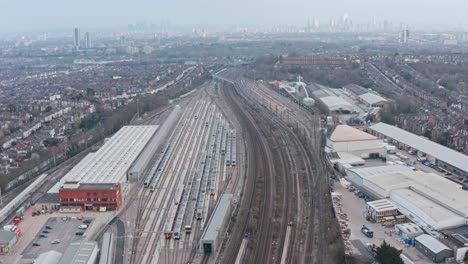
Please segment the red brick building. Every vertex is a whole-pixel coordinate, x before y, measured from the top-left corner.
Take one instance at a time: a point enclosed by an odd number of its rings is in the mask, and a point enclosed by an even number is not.
[[[117,210],[120,208],[122,200],[121,191],[121,184],[94,183],[90,184],[75,182],[66,182],[59,191],[60,203],[61,206],[80,206],[84,210],[104,211],[113,210]]]

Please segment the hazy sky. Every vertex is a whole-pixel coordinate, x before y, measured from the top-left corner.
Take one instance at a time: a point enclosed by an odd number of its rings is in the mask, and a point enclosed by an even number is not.
[[[282,24],[291,24],[302,25],[306,24],[308,18],[317,17],[322,23],[327,23],[332,16],[338,17],[347,12],[354,22],[371,21],[374,16],[378,20],[386,19],[398,23],[402,22],[417,26],[426,25],[468,25],[468,0],[293,0],[152,0],[80,0],[76,1],[64,0],[0,0],[0,32],[6,32],[71,28],[76,26],[84,28],[96,28],[122,26],[144,19],[157,24],[163,21],[169,21],[173,25],[184,24],[259,24],[263,25]]]

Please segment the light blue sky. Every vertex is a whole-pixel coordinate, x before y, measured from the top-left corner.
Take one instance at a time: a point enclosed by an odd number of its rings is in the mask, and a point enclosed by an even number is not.
[[[80,0],[76,1],[64,0],[0,0],[0,32],[7,32],[57,28],[70,28],[75,26],[91,28],[122,26],[144,19],[157,23],[168,21],[175,25],[180,24],[222,24],[260,24],[264,25],[281,24],[291,24],[302,25],[306,23],[308,17],[316,17],[323,23],[328,22],[330,17],[338,17],[347,12],[354,22],[371,21],[374,16],[379,20],[387,19],[397,23],[401,22],[416,26],[435,25],[468,26],[468,0],[293,0],[146,0]]]

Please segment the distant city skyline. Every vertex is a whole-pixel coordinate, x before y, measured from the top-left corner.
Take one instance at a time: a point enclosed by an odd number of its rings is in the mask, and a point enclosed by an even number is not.
[[[155,24],[169,23],[173,25],[204,25],[208,26],[233,25],[262,25],[266,26],[277,25],[306,25],[308,19],[316,18],[323,25],[327,24],[331,18],[339,18],[346,14],[354,23],[371,23],[374,18],[380,21],[386,20],[396,24],[409,24],[416,28],[433,27],[445,27],[449,29],[467,27],[468,23],[465,19],[468,2],[461,0],[453,0],[439,1],[435,0],[419,1],[405,1],[401,0],[387,1],[381,1],[377,4],[371,0],[360,0],[350,1],[330,0],[325,3],[302,0],[269,0],[249,1],[245,0],[231,1],[213,0],[187,1],[151,1],[147,0],[127,1],[122,0],[108,1],[96,1],[84,0],[80,2],[71,2],[52,0],[46,2],[31,1],[27,3],[15,1],[0,0],[2,7],[0,11],[0,32],[19,32],[61,29],[78,27],[89,29],[112,28],[122,28],[137,21],[147,20]]]

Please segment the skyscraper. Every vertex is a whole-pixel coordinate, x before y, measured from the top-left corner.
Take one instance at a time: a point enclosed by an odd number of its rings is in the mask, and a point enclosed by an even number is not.
[[[86,43],[84,44],[86,44],[86,48],[89,49],[91,48],[91,39],[90,34],[91,33],[87,32],[85,34],[86,39]]]
[[[80,33],[78,28],[75,28],[74,31],[74,46],[77,51],[80,47]]]

